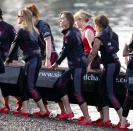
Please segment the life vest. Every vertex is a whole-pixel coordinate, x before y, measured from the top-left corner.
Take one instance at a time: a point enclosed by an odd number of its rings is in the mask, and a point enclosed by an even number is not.
[[[107,27],[102,31],[104,32],[99,33],[96,37],[100,39],[102,41],[104,48],[104,49],[107,55],[108,54],[114,54],[118,52],[119,50],[119,41],[118,36],[114,31],[111,38],[110,36],[109,27]]]
[[[82,34],[82,39],[84,48],[84,52],[85,54],[89,54],[91,49],[91,47],[89,45],[93,43],[88,43],[88,41],[85,36],[86,29],[87,31],[88,29],[92,31],[94,34],[95,37],[95,31],[93,27],[89,25],[88,25],[83,29]]]
[[[94,37],[100,39],[101,43],[100,49],[101,55],[101,57],[102,63],[106,63],[105,64],[114,62],[118,60],[119,59],[117,55],[117,53],[119,50],[119,45],[118,36],[114,31],[111,38],[110,35],[110,31],[108,27],[107,27],[103,30],[104,31],[99,33]]]

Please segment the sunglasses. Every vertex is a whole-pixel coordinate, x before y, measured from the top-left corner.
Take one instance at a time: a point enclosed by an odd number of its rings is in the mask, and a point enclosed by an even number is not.
[[[18,15],[18,17],[24,17],[22,15]]]

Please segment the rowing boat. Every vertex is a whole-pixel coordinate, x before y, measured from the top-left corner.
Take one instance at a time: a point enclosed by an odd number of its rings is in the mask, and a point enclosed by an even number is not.
[[[37,82],[37,84],[36,85],[40,92],[42,96],[43,97],[47,100],[52,101],[56,101],[55,93],[53,89],[53,86],[56,81],[66,69],[67,68],[59,68],[55,70],[51,70],[46,68],[41,68]],[[0,75],[0,83],[1,89],[5,89],[7,92],[7,90],[11,93],[8,95],[12,95],[14,96],[18,95],[18,80],[20,72],[23,66],[21,65],[7,65],[9,66],[5,66],[5,73],[1,74]],[[97,90],[99,86],[100,77],[101,73],[96,73],[88,73],[83,76],[83,94],[86,100],[89,105],[97,105]],[[125,73],[120,73],[118,77],[116,79],[117,86],[115,88],[115,93],[122,105],[125,98],[126,91],[125,84],[126,82]],[[68,93],[70,98],[70,102],[76,104],[76,103],[72,94],[73,86],[72,82],[70,82],[68,86],[69,86],[69,90]],[[110,105],[111,107],[111,104]]]

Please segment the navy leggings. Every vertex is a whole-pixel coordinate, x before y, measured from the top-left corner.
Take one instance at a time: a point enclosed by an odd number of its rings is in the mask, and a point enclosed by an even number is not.
[[[55,85],[55,90],[58,94],[59,99],[60,98],[66,95],[68,90],[69,90],[69,88],[68,84],[71,80],[72,78],[74,81],[74,90],[73,94],[77,103],[80,105],[84,103],[85,102],[81,92],[83,80],[83,75],[84,73],[82,68],[76,68],[74,69],[70,69],[64,73],[62,75],[57,81]]]
[[[107,106],[109,104],[108,101],[109,99],[115,109],[117,110],[121,109],[119,108],[121,107],[119,102],[115,95],[114,90],[114,89],[116,86],[116,77],[118,76],[120,69],[120,63],[118,62],[114,63],[110,63],[104,66],[105,69],[102,75],[101,80],[100,91],[99,89],[100,97],[100,104],[98,104],[102,107]]]
[[[126,85],[128,90],[127,95],[125,101],[123,105],[123,116],[126,117],[128,116],[129,111],[133,105],[133,70],[128,68],[127,69],[127,73],[126,71],[127,75],[126,74],[127,81],[127,85]]]
[[[125,117],[129,116],[128,115],[129,111],[133,105],[133,91],[128,90],[128,92],[125,100],[123,106],[123,111],[122,115]]]
[[[38,102],[41,98],[41,97],[36,87],[36,82],[38,77],[39,71],[41,67],[41,57],[32,57],[34,58],[30,58],[26,63],[24,67],[21,71],[19,81],[20,90],[21,94],[21,97],[23,101],[27,100],[31,97],[36,101],[34,102]]]

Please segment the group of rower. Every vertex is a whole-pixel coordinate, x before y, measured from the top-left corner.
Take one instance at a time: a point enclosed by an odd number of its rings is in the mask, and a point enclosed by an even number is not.
[[[129,123],[126,119],[128,115],[130,107],[132,106],[133,96],[133,36],[132,34],[128,41],[125,45],[123,52],[127,65],[126,77],[127,81],[126,88],[127,86],[127,93],[125,101],[123,105],[120,104],[114,92],[114,88],[116,87],[116,78],[119,74],[121,65],[117,54],[119,50],[119,41],[118,35],[114,32],[109,24],[109,19],[104,15],[100,15],[96,16],[93,21],[95,26],[94,28],[91,24],[89,24],[92,20],[93,16],[84,10],[80,10],[73,15],[70,11],[62,11],[59,15],[59,24],[62,29],[63,41],[63,46],[61,51],[59,55],[56,53],[54,40],[49,24],[43,20],[40,20],[40,14],[38,9],[36,5],[32,3],[27,5],[22,9],[18,10],[18,23],[20,26],[16,34],[14,27],[3,20],[2,14],[2,10],[0,8],[0,73],[5,73],[4,64],[14,63],[15,65],[17,62],[19,51],[21,49],[23,53],[23,58],[25,65],[21,72],[20,76],[20,80],[19,87],[20,96],[15,96],[17,103],[17,107],[14,113],[16,115],[29,116],[29,112],[28,103],[30,98],[32,97],[39,108],[39,112],[34,112],[33,115],[38,116],[49,116],[50,114],[49,110],[47,106],[47,101],[43,99],[38,90],[36,86],[36,83],[41,66],[44,66],[52,70],[57,68],[62,62],[66,57],[68,62],[68,70],[66,71],[59,77],[54,86],[55,94],[58,100],[58,104],[62,113],[57,114],[56,118],[61,119],[74,118],[74,113],[71,108],[70,104],[67,90],[69,90],[68,83],[72,80],[74,85],[73,95],[81,110],[84,115],[77,119],[77,123],[84,125],[92,125],[113,127],[117,129],[124,130],[128,129]],[[101,70],[100,64],[103,64],[102,75],[100,80],[98,99],[98,103],[97,110],[100,114],[100,118],[96,121],[92,121],[88,111],[88,107],[86,102],[82,94],[83,78],[82,80],[84,74],[93,70],[97,71]],[[2,90],[2,95],[0,98],[0,100],[4,107],[0,108],[0,112],[9,112],[10,110],[9,104],[8,95],[5,90]],[[119,121],[117,125],[112,125],[109,115],[109,100],[119,116]]]

